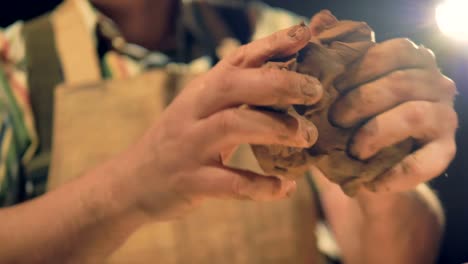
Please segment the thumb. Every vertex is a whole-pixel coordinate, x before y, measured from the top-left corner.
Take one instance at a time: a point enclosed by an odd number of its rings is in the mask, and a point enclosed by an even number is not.
[[[332,26],[338,22],[338,19],[328,10],[323,10],[313,16],[310,22],[310,29],[312,36],[317,36],[325,29],[331,26]]]

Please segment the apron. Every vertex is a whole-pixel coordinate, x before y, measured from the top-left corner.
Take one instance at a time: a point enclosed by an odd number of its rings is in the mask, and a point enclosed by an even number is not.
[[[159,116],[177,91],[196,74],[187,69],[174,71],[170,68],[152,70],[133,78],[121,80],[102,80],[98,59],[92,37],[86,30],[79,12],[78,1],[70,0],[64,2],[50,17],[54,33],[57,55],[60,61],[64,81],[55,88],[54,94],[53,137],[51,145],[51,161],[47,189],[53,189],[81,175],[93,167],[111,158],[135,142]],[[303,180],[298,182],[298,190],[289,200],[267,203],[257,203],[246,201],[208,201],[200,208],[183,219],[170,222],[149,224],[140,228],[108,259],[107,263],[130,263],[197,264],[226,263],[245,264],[282,263],[322,263],[316,245],[315,231],[316,215],[314,198],[307,182]],[[260,168],[249,146],[241,146],[229,162],[229,166],[248,169],[259,172]]]

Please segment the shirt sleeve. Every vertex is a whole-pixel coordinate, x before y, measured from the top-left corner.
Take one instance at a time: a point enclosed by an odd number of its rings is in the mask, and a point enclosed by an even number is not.
[[[25,179],[22,178],[22,165],[26,164],[32,157],[37,148],[38,142],[31,107],[29,100],[29,92],[27,82],[27,73],[25,67],[25,47],[22,32],[23,22],[18,22],[5,29],[0,29],[0,207],[11,205],[19,202],[24,191]]]

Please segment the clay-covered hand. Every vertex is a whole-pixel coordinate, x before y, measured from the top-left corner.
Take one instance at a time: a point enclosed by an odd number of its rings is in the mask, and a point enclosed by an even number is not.
[[[134,180],[138,182],[138,201],[146,211],[156,214],[180,215],[185,209],[193,207],[205,198],[271,200],[284,198],[295,189],[295,182],[290,180],[282,180],[224,166],[220,157],[220,153],[240,144],[277,144],[296,147],[310,147],[317,139],[317,130],[313,124],[305,120],[298,120],[287,115],[245,106],[260,106],[302,104],[313,104],[320,100],[322,93],[322,86],[316,78],[278,69],[266,69],[261,67],[268,59],[287,56],[294,54],[308,43],[311,35],[310,31],[305,25],[298,25],[241,47],[216,65],[211,71],[191,81],[168,108],[139,144],[145,157],[140,163]]]
[[[365,22],[349,21],[339,21],[328,11],[323,11],[312,18],[311,27],[313,37],[308,45],[292,58],[286,58],[282,61],[274,60],[267,63],[264,67],[273,68],[278,68],[297,72],[318,78],[323,86],[323,97],[316,105],[296,105],[276,108],[283,109],[293,116],[309,120],[317,126],[319,133],[319,138],[313,147],[304,149],[279,146],[253,146],[253,150],[263,170],[268,173],[276,174],[280,173],[282,177],[291,179],[302,177],[311,165],[318,167],[330,180],[340,185],[346,194],[352,196],[367,182],[374,180],[376,176],[380,174],[398,162],[411,150],[412,142],[405,142],[395,147],[388,148],[372,159],[363,162],[353,158],[349,155],[349,144],[355,131],[360,125],[344,128],[340,128],[333,124],[329,118],[330,108],[345,92],[338,89],[335,84],[348,72],[359,66],[359,60],[367,51],[371,47],[375,45],[372,29]]]
[[[360,160],[368,160],[385,148],[396,144],[410,138],[415,140],[416,144],[415,150],[404,158],[401,162],[377,177],[374,181],[364,184],[369,189],[376,192],[387,191],[406,191],[443,173],[453,158],[456,152],[455,133],[457,126],[457,115],[453,107],[453,103],[456,92],[456,88],[453,82],[442,74],[437,66],[434,55],[431,51],[424,47],[416,45],[408,39],[392,39],[371,47],[353,70],[345,74],[336,85],[338,90],[345,91],[346,95],[339,99],[331,108],[330,117],[333,123],[344,128],[362,124],[361,128],[357,130],[349,146],[349,151],[351,155]]]

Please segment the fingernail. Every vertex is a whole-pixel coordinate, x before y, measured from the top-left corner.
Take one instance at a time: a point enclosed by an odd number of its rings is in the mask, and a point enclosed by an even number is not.
[[[310,97],[314,97],[318,95],[319,91],[323,90],[322,89],[322,85],[318,82],[312,80],[314,79],[307,77],[306,78],[306,83],[301,89],[303,94]]]
[[[359,159],[355,152],[355,136],[353,137],[349,138],[351,139],[347,142],[346,149],[345,153],[346,151],[347,156],[355,160],[359,161]]]
[[[309,145],[315,143],[315,142],[317,139],[317,132],[316,127],[310,124],[303,124],[302,129],[303,138],[305,139],[308,144]]]
[[[362,152],[359,152],[356,146],[355,140],[353,137],[349,142],[346,150],[346,154],[351,158],[357,161],[361,161],[365,160],[364,155],[362,155]]]
[[[362,161],[367,160],[371,158],[378,153],[381,148],[378,143],[375,139],[379,132],[379,127],[376,122],[370,122],[359,129],[355,135],[350,139],[348,146],[348,154],[354,158],[356,158]]]
[[[308,29],[304,22],[303,21],[298,25],[296,25],[291,28],[288,32],[288,36],[292,38],[297,41],[300,41],[307,37],[308,34],[307,33]]]
[[[306,96],[308,100],[306,100],[305,104],[311,104],[315,103],[320,100],[321,96],[322,98],[323,89],[322,85],[317,79],[309,77],[310,76],[305,76],[305,82],[302,83],[301,90],[301,91],[305,97]]]
[[[306,141],[308,144],[311,140],[311,135],[309,131],[305,126],[302,130],[303,137]]]

